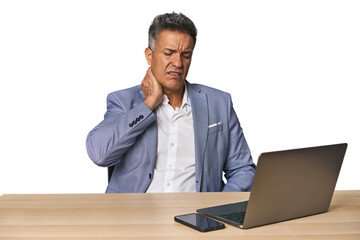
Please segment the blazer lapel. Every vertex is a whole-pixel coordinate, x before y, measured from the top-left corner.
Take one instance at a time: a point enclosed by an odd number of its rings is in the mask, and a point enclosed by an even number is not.
[[[157,155],[157,151],[158,133],[157,122],[155,121],[146,129],[145,134],[146,140],[147,138],[146,144],[148,152],[148,154],[150,162],[150,171],[151,173],[154,168],[155,170],[155,166]]]
[[[201,92],[201,90],[197,88],[188,82],[187,82],[188,92],[189,96],[192,110],[194,130],[195,148],[195,159],[196,167],[195,165],[196,179],[196,189],[199,193],[201,189],[202,176],[203,172],[203,165],[205,153],[205,148],[206,146],[209,121],[208,116],[208,108],[207,95]]]

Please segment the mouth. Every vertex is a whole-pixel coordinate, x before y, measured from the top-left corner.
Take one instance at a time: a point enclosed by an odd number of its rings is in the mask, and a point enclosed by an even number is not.
[[[170,71],[166,73],[175,78],[178,78],[182,76],[182,72],[174,71]]]

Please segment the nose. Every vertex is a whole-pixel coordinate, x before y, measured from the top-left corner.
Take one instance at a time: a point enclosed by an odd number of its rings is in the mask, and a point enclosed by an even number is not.
[[[175,66],[177,68],[181,68],[183,67],[183,63],[181,54],[174,54],[173,62],[173,66]]]

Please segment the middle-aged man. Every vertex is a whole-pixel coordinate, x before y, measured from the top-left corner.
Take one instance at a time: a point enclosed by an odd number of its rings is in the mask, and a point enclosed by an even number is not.
[[[110,93],[107,99],[107,110],[103,121],[90,132],[87,138],[87,148],[89,156],[97,165],[105,167],[115,166],[106,193],[131,192],[172,192],[217,191],[247,191],[251,189],[255,168],[244,134],[232,105],[231,96],[227,93],[202,85],[189,83],[186,78],[189,69],[196,40],[197,30],[192,21],[183,14],[170,13],[156,16],[149,29],[149,46],[145,50],[145,57],[149,67],[141,84],[131,88]],[[223,181],[223,171],[227,180],[226,185]]]

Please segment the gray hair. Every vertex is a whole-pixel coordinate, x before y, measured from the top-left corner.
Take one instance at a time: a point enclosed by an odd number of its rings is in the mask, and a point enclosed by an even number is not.
[[[168,30],[175,31],[188,34],[192,37],[195,46],[196,40],[197,30],[193,22],[187,17],[181,13],[177,13],[171,12],[173,13],[166,13],[155,17],[149,29],[148,43],[148,47],[153,51],[155,51],[155,46],[158,39],[159,33],[163,30]]]

